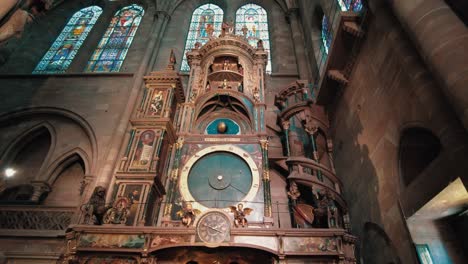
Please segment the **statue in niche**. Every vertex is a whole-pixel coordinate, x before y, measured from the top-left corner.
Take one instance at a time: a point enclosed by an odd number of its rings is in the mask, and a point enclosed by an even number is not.
[[[303,228],[307,228],[312,227],[314,220],[314,206],[307,204],[307,202],[300,198],[301,193],[297,184],[294,180],[290,182],[289,190],[287,193],[288,197],[292,200],[292,209],[295,222],[299,227]]]
[[[194,223],[196,216],[200,214],[202,212],[201,211],[197,209],[193,209],[192,205],[190,202],[186,202],[181,210],[177,212],[177,216],[181,218],[182,222],[182,224],[188,227],[189,227]]]
[[[228,80],[224,79],[222,84],[220,88],[224,89],[228,89],[227,81]]]
[[[258,103],[260,102],[260,95],[258,87],[255,87],[253,91],[253,97],[255,102]]]
[[[127,221],[127,215],[129,214],[129,210],[128,208],[131,203],[130,199],[126,197],[119,197],[114,203],[113,207],[107,210],[106,215],[105,213],[103,222],[106,224],[125,224]]]
[[[243,86],[242,82],[239,82],[238,86],[238,90],[239,92],[243,92]]]
[[[229,70],[229,60],[227,59],[225,59],[223,65],[223,70]]]
[[[244,74],[244,70],[241,64],[240,66],[239,64],[238,69],[239,74],[243,75]]]
[[[261,40],[258,40],[257,45],[257,49],[264,49],[263,40],[259,39]]]
[[[337,227],[337,212],[338,210],[335,203],[334,198],[332,194],[328,189],[324,190],[321,189],[317,191],[317,208],[314,209],[314,213],[316,216],[314,224],[317,227],[322,228],[333,227]]]
[[[97,186],[94,190],[92,195],[89,200],[87,204],[84,205],[81,209],[84,214],[84,224],[90,224],[101,225],[103,222],[103,217],[107,210],[106,203],[105,204],[106,189],[101,186]]]
[[[287,193],[291,200],[295,201],[299,198],[301,194],[299,190],[296,182],[294,181],[292,181],[290,185],[289,190]]]
[[[231,211],[234,215],[234,224],[236,227],[243,226],[241,227],[246,227],[248,224],[248,220],[247,222],[246,216],[250,214],[253,210],[254,209],[248,208],[243,208],[243,204],[241,203],[240,203],[236,206],[231,206],[229,207]]]
[[[153,98],[151,99],[150,106],[151,113],[154,115],[157,115],[162,110],[163,102],[163,95],[162,91],[158,91],[158,92],[154,94]]]
[[[234,26],[233,28],[233,23],[231,22],[223,22],[222,25],[222,32],[221,36],[225,36],[225,34],[233,34]]]
[[[208,81],[205,89],[207,91],[209,91],[211,88],[210,84]]]

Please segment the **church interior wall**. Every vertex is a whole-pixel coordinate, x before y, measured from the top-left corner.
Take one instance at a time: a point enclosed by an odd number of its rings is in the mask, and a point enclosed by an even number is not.
[[[344,195],[350,210],[352,233],[360,237],[360,257],[363,263],[416,263],[413,242],[429,243],[435,239],[450,241],[453,237],[440,238],[437,234],[437,228],[433,222],[415,227],[426,228],[427,236],[411,238],[405,219],[420,208],[452,181],[460,176],[467,183],[468,135],[410,40],[397,20],[382,1],[372,1],[372,13],[366,38],[356,61],[353,74],[341,97],[329,109],[331,123],[336,173],[344,184]],[[88,176],[95,180],[113,169],[109,155],[123,150],[121,146],[113,144],[117,130],[123,130],[121,123],[135,85],[138,72],[147,65],[141,65],[157,18],[153,0],[97,1],[82,0],[65,2],[47,15],[32,23],[21,38],[12,40],[0,49],[0,158],[6,156],[16,141],[27,140],[30,131],[47,128],[51,140],[45,140],[31,161],[36,165],[28,177],[18,180],[28,183],[34,180],[47,182],[53,190],[43,202],[45,206],[76,207],[88,198],[96,182],[89,185],[86,193],[80,193],[81,181]],[[284,7],[274,0],[256,0],[251,2],[262,6],[268,11],[272,56],[272,74],[265,77],[266,122],[269,144],[268,155],[272,158],[284,156],[281,140],[282,130],[278,124],[279,109],[274,105],[278,91],[299,78],[291,29],[286,17]],[[144,6],[145,14],[120,73],[87,74],[82,71],[115,12],[130,3],[138,3]],[[74,13],[82,8],[94,4],[103,7],[104,11],[76,56],[67,73],[63,75],[29,75]],[[235,10],[247,2],[239,0],[224,0],[218,1],[196,0],[192,1],[161,1],[168,5],[178,2],[169,15],[170,19],[159,38],[159,45],[149,69],[156,71],[165,69],[172,49],[177,59],[176,70],[180,68],[192,12],[199,6],[209,2],[217,4],[223,9],[225,22],[235,20]],[[441,140],[442,152],[410,185],[403,184],[399,164],[400,134],[408,127],[424,127]],[[0,251],[7,252],[18,263],[54,263],[64,250],[63,233],[59,236],[41,234],[44,238],[4,237],[0,238]],[[327,1],[297,0],[308,61],[313,73],[317,65],[316,59],[321,41],[317,9],[322,8],[329,13]],[[285,177],[288,172],[272,163],[270,172],[272,209],[274,227],[291,228]],[[301,155],[307,152],[304,131],[296,131],[292,152]],[[289,259],[287,263],[310,263],[305,258]],[[184,72],[181,77],[185,88],[189,80]],[[456,256],[458,248],[454,246],[447,251]],[[322,162],[328,165],[330,161],[327,156]],[[85,130],[78,119],[88,125]],[[28,112],[23,116],[16,113]]]
[[[374,8],[366,39],[363,45],[350,81],[338,103],[331,118],[333,131],[337,174],[343,180],[345,188],[345,196],[350,207],[353,231],[361,237],[365,234],[364,222],[370,222],[378,226],[388,235],[389,243],[397,245],[390,255],[398,256],[403,263],[412,263],[416,261],[404,218],[412,214],[439,192],[450,182],[463,175],[461,158],[466,151],[466,132],[454,115],[442,94],[409,40],[394,17],[389,12],[384,4]],[[408,187],[401,184],[398,156],[400,134],[406,127],[423,127],[432,131],[441,140],[443,152]],[[379,255],[382,250],[370,251],[364,239],[361,244],[362,258],[367,263],[384,263],[384,255]]]

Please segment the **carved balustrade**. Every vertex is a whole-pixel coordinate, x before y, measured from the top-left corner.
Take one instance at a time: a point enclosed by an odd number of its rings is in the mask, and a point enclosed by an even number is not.
[[[30,232],[31,231],[61,231],[62,234],[71,223],[77,208],[75,207],[56,207],[34,206],[0,206],[0,229],[4,233],[12,232],[12,233],[17,234],[22,230]]]

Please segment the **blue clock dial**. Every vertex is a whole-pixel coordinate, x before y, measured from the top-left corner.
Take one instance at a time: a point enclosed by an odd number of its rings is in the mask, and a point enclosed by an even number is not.
[[[232,153],[226,152],[213,152],[202,157],[193,165],[189,173],[188,180],[188,189],[196,201],[209,208],[225,208],[242,200],[248,193],[252,186],[252,176],[250,168],[246,162],[240,157]]]

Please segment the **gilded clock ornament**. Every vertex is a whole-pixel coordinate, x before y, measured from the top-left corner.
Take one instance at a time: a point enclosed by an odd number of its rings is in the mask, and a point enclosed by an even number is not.
[[[229,207],[231,211],[234,215],[234,224],[236,227],[243,226],[241,227],[246,227],[248,224],[248,220],[247,222],[246,216],[250,214],[253,210],[254,209],[248,208],[243,208],[243,204],[241,203],[240,203],[236,206],[231,206]]]
[[[207,213],[200,218],[197,225],[197,235],[200,240],[210,245],[216,245],[229,240],[230,236],[230,221],[224,213],[217,211],[213,211]]]
[[[177,212],[177,215],[181,218],[182,222],[182,224],[188,227],[189,227],[194,223],[196,216],[200,214],[202,212],[201,211],[197,209],[193,209],[192,204],[188,202],[187,202],[183,204],[183,209]]]

